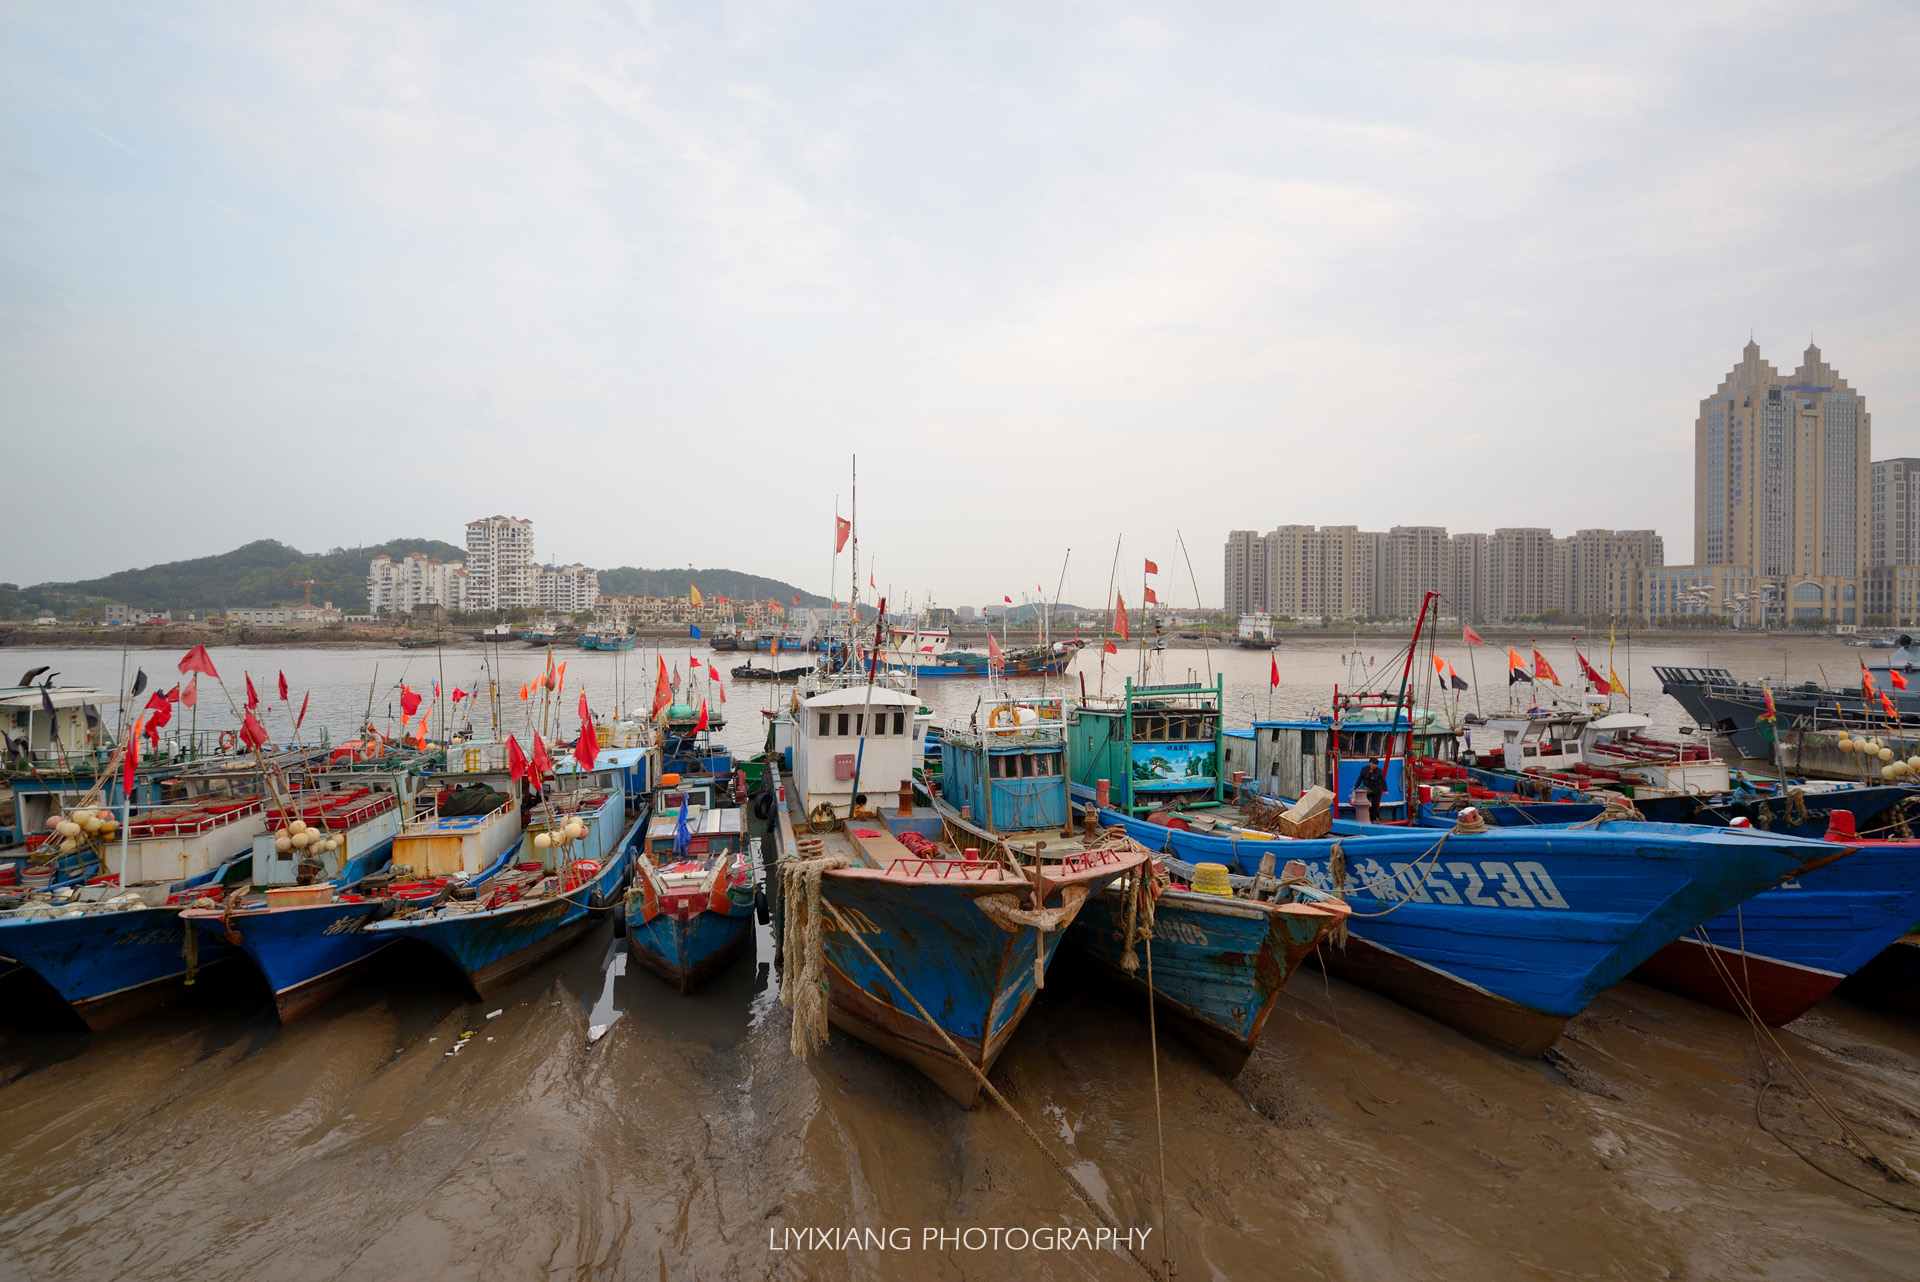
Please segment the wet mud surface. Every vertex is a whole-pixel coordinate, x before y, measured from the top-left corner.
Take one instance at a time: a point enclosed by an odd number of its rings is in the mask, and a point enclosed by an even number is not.
[[[804,1065],[788,1051],[790,1023],[768,979],[768,941],[691,999],[624,965],[607,925],[491,1003],[475,1003],[432,958],[389,949],[382,975],[284,1030],[242,961],[173,1006],[98,1035],[73,1032],[7,996],[0,1067],[0,1278],[234,1279],[383,1278],[1118,1278],[1143,1276],[1115,1251],[965,1250],[925,1243],[925,1229],[1098,1227],[1015,1125],[988,1102],[965,1114],[928,1081],[840,1034]],[[1544,1061],[1517,1061],[1375,995],[1305,969],[1293,979],[1243,1077],[1225,1082],[1179,1043],[1161,1042],[1167,1233],[1180,1278],[1911,1278],[1920,1272],[1920,1215],[1891,1210],[1872,1193],[1920,1208],[1920,1187],[1892,1180],[1861,1155],[1778,1058],[1760,1110],[1775,1136],[1756,1125],[1756,1098],[1770,1075],[1745,1021],[1635,983],[1605,993]],[[1147,1255],[1160,1256],[1155,1101],[1145,1020],[1090,978],[1060,967],[994,1072],[995,1082],[1123,1226],[1155,1229]],[[1920,1022],[1832,999],[1777,1037],[1811,1086],[1871,1150],[1905,1170],[1920,1168]],[[784,1233],[905,1228],[911,1249],[770,1249]]]

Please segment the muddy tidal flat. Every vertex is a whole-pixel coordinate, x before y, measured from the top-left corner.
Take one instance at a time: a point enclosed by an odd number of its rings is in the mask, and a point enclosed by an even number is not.
[[[76,1033],[30,1002],[10,1002],[0,1042],[0,1278],[230,1279],[397,1278],[1119,1278],[1144,1276],[1124,1254],[1083,1240],[1100,1226],[1011,1120],[987,1102],[966,1113],[917,1074],[837,1033],[812,1061],[795,1061],[764,935],[757,951],[692,998],[627,969],[609,925],[490,1004],[470,1001],[451,973],[396,946],[368,984],[284,1029],[251,974],[212,972],[186,1000],[99,1035]],[[1159,1045],[1167,1202],[1161,1207],[1152,1066],[1145,1020],[1091,979],[1059,967],[993,1075],[999,1088],[1120,1223],[1142,1233],[1156,1262],[1163,1233],[1180,1278],[1913,1278],[1920,1270],[1920,1213],[1920,1187],[1894,1180],[1858,1154],[1770,1044],[1764,1059],[1745,1021],[1632,982],[1604,994],[1543,1061],[1523,1061],[1482,1046],[1386,999],[1303,969],[1283,997],[1242,1078],[1226,1082],[1175,1041]],[[1777,1037],[1818,1097],[1897,1169],[1920,1169],[1920,1024],[1832,998]]]

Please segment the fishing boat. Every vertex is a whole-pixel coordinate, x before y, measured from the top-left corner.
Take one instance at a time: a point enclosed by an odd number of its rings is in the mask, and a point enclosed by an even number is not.
[[[829,1024],[919,1069],[963,1106],[969,1106],[1029,1007],[1063,935],[1089,896],[1142,866],[1146,856],[1130,848],[1039,851],[1029,860],[1007,850],[958,847],[945,839],[943,817],[912,802],[918,696],[877,682],[831,685],[802,697],[794,713],[793,778],[780,823],[785,980],[781,999],[795,1006],[795,1047],[803,1052],[823,1038]]]
[[[398,647],[404,649],[417,649],[432,648],[442,643],[438,638],[404,638],[397,642]]]
[[[457,966],[477,995],[486,999],[575,941],[592,925],[590,899],[604,892],[608,875],[620,868],[626,822],[623,789],[616,787],[547,795],[521,834],[517,808],[510,806],[485,818],[501,826],[496,842],[512,835],[517,859],[506,853],[484,868],[476,867],[484,850],[453,820],[437,816],[403,832],[401,842],[417,836],[431,872],[457,865],[473,882],[448,898],[367,924],[367,933],[414,940],[437,951]]]
[[[663,775],[633,861],[634,875],[625,899],[624,918],[629,953],[635,962],[687,994],[738,957],[750,940],[756,901],[759,854],[745,845],[745,812],[737,805],[731,781],[713,776],[689,777]]]
[[[950,629],[909,621],[890,626],[879,649],[881,672],[912,684],[922,680],[959,678],[1026,677],[1058,674],[1069,668],[1083,643],[1074,640],[1007,649],[997,660],[990,652],[951,648]]]
[[[791,683],[798,681],[814,670],[811,665],[798,666],[781,669],[763,668],[750,664],[736,666],[729,670],[732,679],[746,681]]]
[[[266,797],[257,794],[147,809],[112,827],[118,840],[105,840],[106,825],[88,835],[106,872],[83,885],[50,890],[0,914],[0,956],[18,962],[44,981],[91,1030],[99,1031],[169,1001],[195,980],[198,970],[236,955],[234,948],[218,941],[201,948],[199,932],[182,925],[180,912],[202,898],[216,899],[248,876],[255,836],[261,832]]]
[[[632,650],[637,642],[637,638],[629,633],[614,631],[596,631],[579,634],[578,641],[580,648],[590,651],[612,652]]]
[[[1845,982],[1840,990],[1843,995],[1868,1004],[1920,1014],[1920,930],[1897,939]]]
[[[1143,877],[1110,884],[1087,900],[1066,931],[1066,942],[1112,980],[1153,1001],[1157,1012],[1182,1039],[1229,1077],[1241,1072],[1281,990],[1304,956],[1348,915],[1347,905],[1295,877],[1231,880],[1227,869],[1211,870],[1195,891],[1195,869],[1179,861],[1164,862],[1173,885]],[[1069,813],[1065,726],[1059,701],[1007,699],[995,704],[968,729],[945,728],[937,794],[929,787],[926,798],[946,823],[948,838],[989,848],[1002,843],[1029,863],[1068,838]],[[1082,846],[1106,844],[1097,832],[1087,832]],[[1151,941],[1135,927],[1151,919]]]
[[[387,939],[366,934],[364,924],[391,910],[392,903],[377,893],[394,879],[376,876],[388,867],[412,797],[415,775],[403,771],[374,785],[349,778],[343,786],[294,793],[287,806],[269,808],[265,821],[273,829],[254,838],[252,885],[239,901],[185,909],[181,919],[203,933],[202,946],[232,945],[249,957],[271,990],[277,1015],[282,1024],[296,1020],[357,983]]]
[[[1099,804],[1094,790],[1075,786],[1075,803],[1095,809],[1102,823],[1119,823],[1140,843],[1187,862],[1214,861],[1253,876],[1263,855],[1302,863],[1312,884],[1347,901],[1355,909],[1346,945],[1323,954],[1328,968],[1505,1049],[1529,1056],[1541,1055],[1597,993],[1619,981],[1684,933],[1771,887],[1847,854],[1850,847],[1742,829],[1605,821],[1588,828],[1436,830],[1337,821],[1333,837],[1291,840],[1255,824],[1246,807],[1226,806],[1208,813],[1141,819]]]

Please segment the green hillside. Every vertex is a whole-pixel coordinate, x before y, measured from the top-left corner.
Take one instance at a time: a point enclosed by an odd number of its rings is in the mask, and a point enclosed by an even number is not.
[[[465,557],[461,548],[433,539],[398,539],[382,545],[309,554],[273,540],[259,540],[226,553],[121,572],[88,581],[42,584],[18,591],[16,607],[64,609],[93,597],[150,610],[200,611],[227,607],[252,607],[304,601],[307,578],[313,579],[312,598],[316,604],[328,600],[348,612],[366,609],[368,564],[381,553],[397,560],[414,551],[448,560]]]
[[[726,569],[647,569],[635,567],[619,567],[599,572],[599,590],[605,596],[685,597],[690,585],[697,586],[706,599],[723,596],[739,602],[773,599],[789,607],[796,596],[802,605],[827,606],[827,598],[803,591],[783,581]]]

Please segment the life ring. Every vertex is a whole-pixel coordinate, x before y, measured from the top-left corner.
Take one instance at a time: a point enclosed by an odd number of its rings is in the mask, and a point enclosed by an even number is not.
[[[839,826],[839,821],[830,802],[823,802],[815,806],[809,814],[809,823],[812,830],[817,833],[825,833],[833,831]]]
[[[996,732],[1004,735],[1020,733],[1023,725],[1020,715],[1022,709],[1016,704],[1002,704],[995,707],[990,714],[988,724],[990,731],[1001,725],[1003,714],[1010,718],[1012,723],[1008,728]],[[1037,712],[1033,718],[1036,722],[1039,718]]]
[[[236,732],[231,730],[221,732],[218,742],[218,751],[227,752],[232,750],[238,742],[238,736]]]

